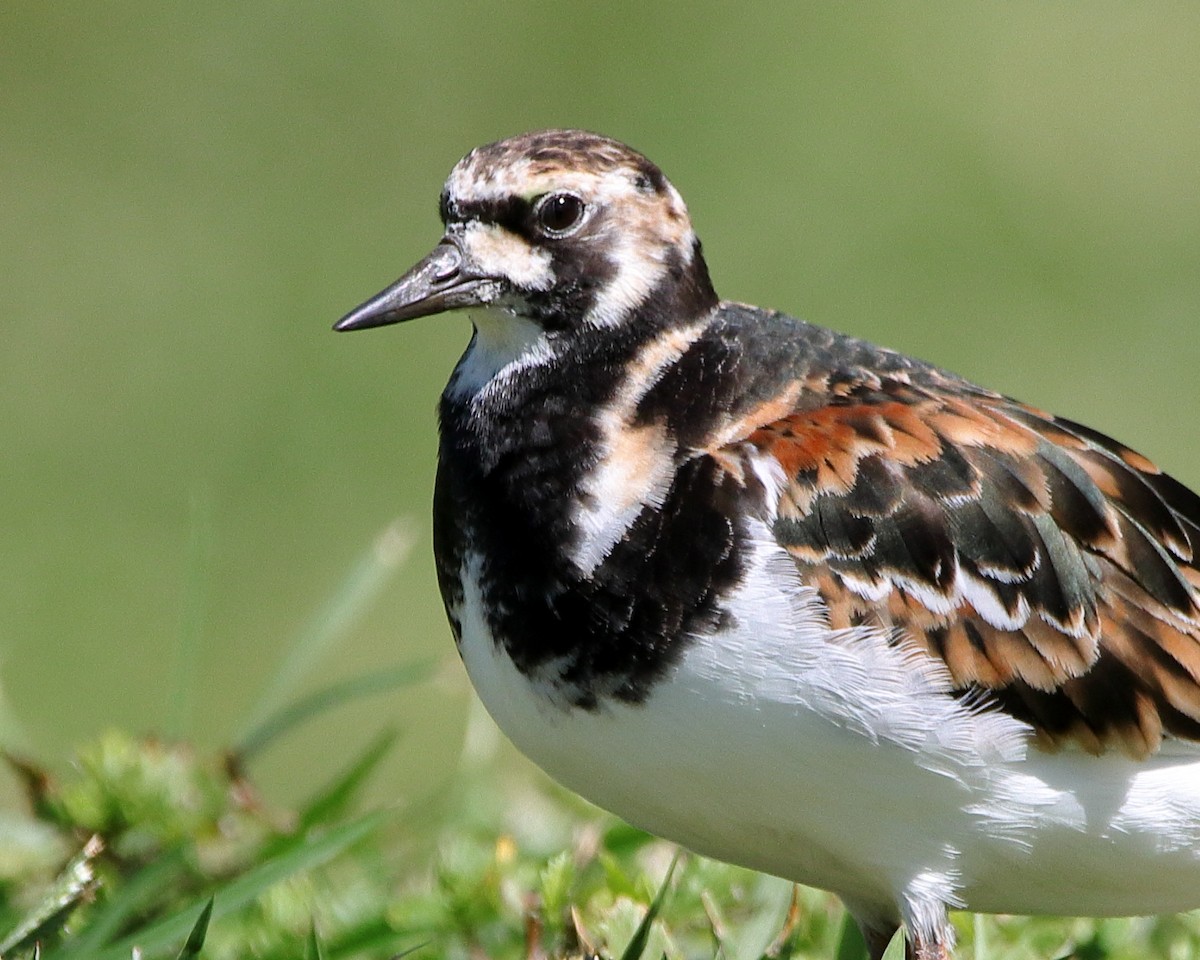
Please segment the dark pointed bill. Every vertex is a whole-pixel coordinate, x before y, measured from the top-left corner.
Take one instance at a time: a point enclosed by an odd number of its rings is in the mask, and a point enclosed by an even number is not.
[[[451,241],[444,241],[392,285],[354,309],[334,325],[335,331],[351,331],[386,325],[459,308],[482,305],[494,299],[499,292],[497,280],[475,275],[466,270],[460,250]]]

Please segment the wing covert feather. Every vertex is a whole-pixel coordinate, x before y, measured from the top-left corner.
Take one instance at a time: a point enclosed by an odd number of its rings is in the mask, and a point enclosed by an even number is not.
[[[1200,741],[1200,497],[1162,472],[1144,457],[1101,433],[978,388],[933,368],[919,367],[887,376],[809,373],[793,412],[758,426],[736,442],[775,460],[786,480],[774,510],[776,539],[792,553],[803,578],[821,591],[835,629],[867,623],[889,628],[945,663],[957,690],[985,689],[997,705],[1030,724],[1047,747],[1072,741],[1094,752],[1117,745],[1138,756],[1155,751],[1166,734]]]

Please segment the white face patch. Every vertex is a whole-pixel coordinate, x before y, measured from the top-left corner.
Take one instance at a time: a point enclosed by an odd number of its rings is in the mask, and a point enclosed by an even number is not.
[[[589,323],[602,327],[616,326],[632,310],[642,303],[663,278],[667,270],[667,258],[672,253],[678,253],[685,267],[691,263],[695,242],[684,202],[673,186],[667,184],[665,198],[656,198],[651,202],[639,195],[626,199],[622,217],[614,221],[609,260],[616,269],[612,280],[599,294],[587,317]]]
[[[455,238],[464,255],[469,270],[480,275],[508,279],[515,287],[523,289],[546,290],[553,286],[555,279],[551,266],[551,257],[548,251],[534,246],[522,238],[497,225],[470,221],[461,231],[455,231]]]
[[[587,322],[598,327],[614,327],[646,300],[666,276],[671,257],[676,257],[685,268],[692,261],[695,239],[683,203],[673,188],[668,188],[668,202],[664,205],[663,199],[636,195],[624,201],[617,214],[610,215],[606,222],[607,258],[615,269],[612,278],[606,286],[597,292],[595,301],[586,318]],[[678,211],[676,216],[667,215],[674,210]]]
[[[666,267],[661,260],[649,257],[636,237],[616,246],[610,258],[617,269],[610,282],[597,293],[596,300],[586,316],[587,322],[598,327],[610,327],[618,325],[629,312],[645,300],[664,275]]]
[[[552,340],[538,324],[531,320],[517,316],[502,307],[471,310],[470,314],[475,330],[475,336],[451,376],[445,392],[448,396],[461,399],[478,397],[499,388],[519,371],[550,362],[556,355]]]

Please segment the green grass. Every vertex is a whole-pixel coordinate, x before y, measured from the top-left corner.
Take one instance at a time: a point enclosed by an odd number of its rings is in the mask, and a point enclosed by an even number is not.
[[[187,747],[113,733],[79,749],[73,778],[56,784],[25,763],[31,805],[23,825],[42,839],[19,858],[4,858],[0,881],[0,956],[62,960],[146,958],[372,958],[413,957],[510,960],[551,957],[755,960],[763,958],[861,958],[861,942],[833,897],[684,853],[550,788],[504,787],[502,778],[463,780],[447,810],[434,857],[411,861],[403,810],[353,811],[359,790],[396,741],[384,734],[297,810],[279,810],[266,802],[223,756],[199,756]],[[1180,960],[1200,956],[1200,917],[1193,915],[1149,920],[1072,920],[956,917],[964,957],[1010,960],[1059,957]]]
[[[364,811],[363,791],[385,760],[405,745],[391,729],[364,735],[361,752],[293,809],[283,809],[261,795],[246,772],[262,754],[310,718],[352,700],[422,683],[431,674],[428,663],[390,667],[303,695],[295,691],[382,588],[403,552],[403,531],[391,531],[354,569],[287,652],[235,747],[206,755],[182,740],[160,740],[112,730],[77,748],[67,777],[56,781],[40,763],[5,755],[26,792],[26,810],[0,819],[0,957],[54,960],[127,960],[133,958],[384,960],[406,956],[466,960],[542,960],[560,957],[598,957],[610,960],[749,960],[817,957],[856,960],[865,956],[860,937],[834,897],[686,853],[618,821],[553,786],[513,782],[488,763],[464,757],[455,786],[442,808],[432,855],[414,840],[429,813],[397,807]],[[963,958],[1034,960],[1056,957],[1189,960],[1200,956],[1200,913],[1148,920],[1072,920],[956,916]],[[197,630],[187,630],[178,663],[194,661]],[[897,940],[888,957],[903,956]]]

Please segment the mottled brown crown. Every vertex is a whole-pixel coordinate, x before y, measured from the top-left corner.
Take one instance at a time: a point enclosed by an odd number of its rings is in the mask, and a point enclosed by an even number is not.
[[[504,184],[518,191],[524,183],[537,182],[560,173],[585,171],[602,176],[622,170],[628,171],[641,190],[663,192],[668,182],[657,165],[635,150],[620,141],[587,131],[571,129],[549,129],[522,134],[475,148],[460,161],[451,175],[451,181],[460,186],[488,187]]]

